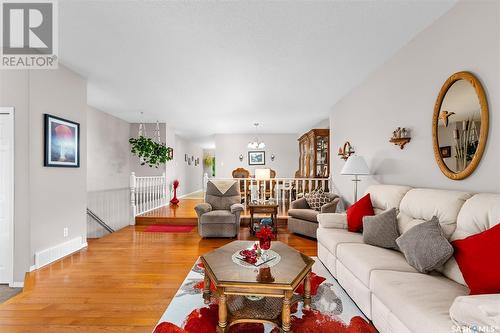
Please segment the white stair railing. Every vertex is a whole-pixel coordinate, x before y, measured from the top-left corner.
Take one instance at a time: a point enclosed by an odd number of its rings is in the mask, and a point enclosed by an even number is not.
[[[272,178],[268,180],[260,180],[253,178],[214,178],[214,180],[233,180],[238,181],[242,197],[242,203],[246,206],[249,202],[272,199],[284,209],[287,203],[289,204],[292,200],[302,197],[304,194],[309,193],[318,188],[321,188],[326,191],[333,192],[333,187],[330,179],[326,178]]]
[[[161,176],[153,176],[141,177],[135,176],[135,172],[132,172],[130,178],[130,189],[131,225],[135,224],[135,217],[150,211],[161,207],[167,205],[167,186],[165,174],[164,172]]]

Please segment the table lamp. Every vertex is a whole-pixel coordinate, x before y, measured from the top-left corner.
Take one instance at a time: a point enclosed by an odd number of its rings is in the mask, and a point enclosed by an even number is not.
[[[354,184],[354,202],[358,201],[357,200],[357,185],[360,180],[357,176],[364,175],[370,175],[370,172],[365,160],[362,156],[355,155],[351,155],[347,160],[344,166],[341,171],[341,175],[355,175],[353,180]]]

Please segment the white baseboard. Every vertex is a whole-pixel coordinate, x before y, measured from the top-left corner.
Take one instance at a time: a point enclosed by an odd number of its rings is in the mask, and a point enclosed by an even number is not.
[[[57,245],[52,247],[35,253],[35,263],[34,268],[38,269],[53,262],[62,258],[68,255],[87,247],[87,243],[83,241],[81,236],[72,239],[68,241]],[[31,266],[30,269],[31,272]]]
[[[178,197],[180,199],[193,194],[204,190],[202,189],[198,189],[198,190],[182,195]]]
[[[14,288],[23,288],[24,286],[24,282],[11,282],[13,283],[9,283],[9,287]]]

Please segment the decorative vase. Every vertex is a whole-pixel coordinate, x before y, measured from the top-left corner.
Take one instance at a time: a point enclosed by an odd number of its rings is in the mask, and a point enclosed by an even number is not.
[[[260,238],[259,241],[259,247],[263,250],[269,250],[271,246],[271,239],[269,238]]]
[[[179,202],[176,195],[176,191],[179,185],[179,181],[177,180],[176,179],[173,183],[174,195],[170,202],[173,205],[177,205]]]

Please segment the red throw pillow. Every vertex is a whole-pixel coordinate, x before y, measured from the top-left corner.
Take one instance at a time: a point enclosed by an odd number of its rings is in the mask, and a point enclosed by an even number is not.
[[[500,224],[497,225],[485,231],[475,235],[470,236],[464,239],[453,241],[452,244],[455,250],[454,255],[459,267],[468,286],[469,286],[471,295],[500,293]]]
[[[369,193],[359,200],[347,209],[347,217],[348,231],[353,232],[359,232],[363,229],[363,224],[362,220],[364,216],[373,216],[374,212],[373,207],[371,201],[370,195]]]

